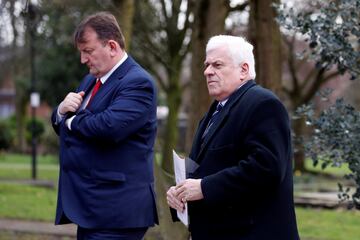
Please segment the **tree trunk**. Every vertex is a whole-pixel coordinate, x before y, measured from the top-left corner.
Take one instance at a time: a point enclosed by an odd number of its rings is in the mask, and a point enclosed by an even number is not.
[[[120,26],[123,34],[125,38],[125,45],[127,50],[131,49],[130,48],[131,39],[133,23],[134,10],[135,10],[134,0],[113,0],[114,3],[117,9],[117,11],[115,11],[115,16],[116,16]]]
[[[189,233],[185,226],[180,222],[173,222],[167,202],[166,197],[166,192],[173,183],[173,179],[169,178],[156,163],[154,167],[155,175],[156,192],[157,198],[157,203],[159,218],[159,226],[157,226],[153,229],[150,229],[150,231],[159,232],[162,238],[155,238],[158,240],[169,240],[167,239],[176,240],[184,240],[189,239]]]
[[[304,172],[305,170],[305,157],[303,143],[298,138],[304,135],[305,129],[305,122],[303,118],[301,118],[293,121],[293,130],[295,134],[296,139],[294,142],[294,171],[299,171]]]
[[[228,9],[228,1],[224,0],[213,1],[209,0],[200,0],[195,2],[194,11],[194,20],[192,38],[192,53],[191,76],[191,101],[187,131],[186,142],[186,151],[189,152],[192,144],[192,140],[199,121],[207,110],[211,101],[208,91],[206,81],[203,74],[205,57],[205,50],[207,42],[211,36],[217,35],[224,32],[224,28],[225,18],[227,17]]]
[[[261,85],[272,90],[277,94],[280,94],[281,86],[281,37],[279,27],[275,20],[276,13],[274,8],[272,6],[273,3],[279,3],[279,0],[252,0],[250,3],[250,10],[249,37],[254,46],[255,51],[256,81]]]
[[[163,147],[162,156],[162,166],[163,170],[172,175],[173,171],[172,151],[174,147],[176,147],[177,142],[178,130],[178,115],[181,102],[181,89],[179,83],[179,73],[173,73],[170,80],[170,86],[167,92],[167,104],[169,111],[167,118],[164,135]]]

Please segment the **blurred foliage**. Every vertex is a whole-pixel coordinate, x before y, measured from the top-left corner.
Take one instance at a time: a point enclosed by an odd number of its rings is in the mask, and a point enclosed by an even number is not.
[[[318,8],[314,8],[309,11],[301,11],[297,12],[293,9],[288,9],[285,7],[278,7],[279,15],[278,20],[282,26],[289,30],[301,33],[306,39],[308,43],[308,48],[307,52],[316,63],[317,68],[328,70],[335,66],[341,74],[350,73],[352,79],[358,78],[360,74],[360,53],[359,49],[360,39],[360,13],[358,10],[360,6],[360,0],[332,0],[327,2],[315,1],[320,4]],[[329,165],[338,167],[347,162],[351,173],[346,175],[346,178],[353,180],[357,186],[355,192],[350,194],[349,189],[345,189],[339,184],[340,192],[339,197],[344,200],[351,196],[355,207],[360,208],[360,153],[359,149],[360,137],[360,113],[353,107],[345,103],[342,99],[338,99],[333,105],[322,111],[318,117],[315,113],[314,106],[310,105],[304,105],[297,110],[297,116],[305,116],[307,125],[312,126],[312,136],[304,141],[307,153],[313,160],[315,165],[320,162],[323,169]],[[329,93],[324,94],[320,93],[326,101]]]
[[[45,129],[44,133],[41,138],[41,143],[44,147],[43,153],[46,154],[56,154],[56,156],[59,152],[59,140],[58,135],[55,134],[52,125],[49,123],[45,123]]]
[[[9,127],[9,123],[6,121],[2,120],[1,122],[0,120],[0,151],[2,150],[6,150],[10,148],[12,144],[14,137],[14,136],[11,131]]]
[[[41,119],[37,118],[33,118],[35,119],[27,119],[26,124],[26,138],[29,145],[31,144],[32,136],[37,139],[39,140],[44,133],[45,132],[45,128],[44,123]]]
[[[296,12],[293,8],[287,9],[286,5],[278,8],[279,14],[278,20],[282,26],[289,30],[299,32],[305,36],[309,47],[308,52],[315,61],[318,68],[324,68],[328,70],[334,66],[338,68],[339,72],[343,74],[348,71],[351,75],[351,79],[356,79],[360,73],[360,53],[359,49],[360,39],[360,0],[331,0],[319,2],[320,6],[309,11]]]
[[[360,209],[360,122],[360,112],[350,105],[346,103],[343,99],[337,99],[333,105],[320,112],[319,116],[316,115],[312,105],[303,106],[297,110],[297,115],[306,117],[306,124],[312,127],[312,136],[304,141],[306,151],[309,156],[313,159],[314,165],[321,164],[321,168],[324,169],[329,166],[339,167],[345,164],[347,165],[351,172],[351,173],[345,175],[346,178],[356,182],[356,188],[355,192],[350,194],[350,189],[348,188],[344,189],[340,183],[339,188],[340,192],[339,196],[342,200],[346,200],[352,197],[354,206]],[[323,99],[328,101],[328,93],[323,94]]]

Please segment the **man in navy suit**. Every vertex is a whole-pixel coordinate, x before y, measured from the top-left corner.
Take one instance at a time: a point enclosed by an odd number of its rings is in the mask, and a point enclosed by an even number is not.
[[[229,240],[299,240],[293,201],[292,156],[290,124],[287,111],[278,98],[271,92],[259,86],[254,82],[255,74],[253,46],[240,37],[219,35],[210,39],[207,45],[204,76],[206,77],[209,94],[215,99],[208,112],[200,123],[195,136],[190,157],[199,164],[198,168],[188,173],[189,178],[178,185],[170,188],[167,193],[167,198],[169,206],[180,211],[184,210],[184,203],[188,202],[189,226],[193,240],[216,240],[220,239]]]
[[[156,91],[154,82],[150,75],[131,58],[125,51],[124,37],[114,16],[103,11],[85,18],[77,28],[74,35],[75,44],[80,52],[81,63],[88,65],[89,72],[75,92],[70,92],[53,112],[52,117],[53,126],[60,139],[60,169],[57,210],[56,215],[56,224],[74,223],[78,225],[78,239],[84,240],[97,239],[122,239],[133,240],[142,239],[147,229],[159,222],[155,202],[153,170],[154,143],[156,132]]]

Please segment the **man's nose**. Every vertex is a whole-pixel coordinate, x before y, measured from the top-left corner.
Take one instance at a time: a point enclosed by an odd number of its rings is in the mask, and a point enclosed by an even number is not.
[[[213,74],[213,70],[211,66],[212,65],[210,65],[206,67],[204,71],[204,74],[205,76]]]
[[[84,64],[88,62],[88,58],[84,53],[80,53],[81,63]]]

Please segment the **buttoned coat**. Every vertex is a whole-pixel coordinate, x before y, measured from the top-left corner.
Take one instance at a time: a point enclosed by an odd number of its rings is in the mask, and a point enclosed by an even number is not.
[[[278,98],[271,92],[258,85],[251,79],[232,94],[219,114],[217,121],[212,126],[203,141],[201,137],[211,116],[219,102],[214,102],[206,115],[201,121],[196,132],[190,156],[190,158],[200,165],[195,171],[188,173],[190,178],[202,179],[201,184],[204,200],[188,202],[189,219],[193,240],[205,239],[209,240],[213,239],[268,240],[295,240],[299,239],[296,223],[293,200],[292,155],[290,123],[287,111]]]
[[[75,117],[71,124],[71,131],[65,124],[65,120],[71,116],[66,116],[59,124],[55,124],[57,108],[54,111],[52,117],[53,126],[60,139],[60,170],[56,219],[56,224],[73,222],[84,228],[97,228],[101,229],[149,227],[158,222],[155,200],[153,170],[154,144],[156,132],[156,92],[154,82],[149,74],[143,69],[129,56],[111,75],[95,95],[89,106],[77,112]],[[89,95],[95,83],[95,76],[89,75],[84,78],[76,92],[84,91]]]

